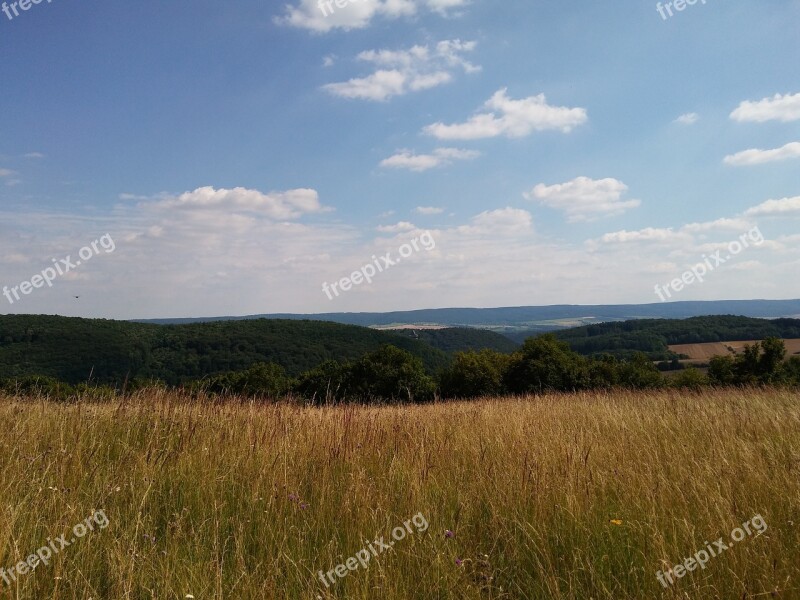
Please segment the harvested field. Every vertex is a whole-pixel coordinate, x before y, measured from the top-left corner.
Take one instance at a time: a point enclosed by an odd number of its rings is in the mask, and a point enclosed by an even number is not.
[[[705,361],[709,360],[715,356],[728,355],[734,354],[730,351],[731,347],[735,353],[739,353],[744,349],[745,345],[756,343],[757,340],[750,340],[746,341],[716,342],[709,343],[672,345],[668,347],[672,352],[688,355],[692,361]],[[800,339],[789,339],[784,341],[787,348],[787,356],[800,355]]]

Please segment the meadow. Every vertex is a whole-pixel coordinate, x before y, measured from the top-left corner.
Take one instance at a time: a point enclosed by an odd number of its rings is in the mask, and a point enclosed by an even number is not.
[[[109,525],[89,533],[9,585],[0,578],[0,598],[41,600],[248,599],[483,599],[800,598],[800,393],[788,390],[726,389],[698,391],[602,392],[404,406],[348,406],[313,408],[297,403],[215,402],[152,388],[115,402],[61,404],[39,399],[0,397],[0,568],[10,568],[102,509]],[[759,514],[768,528],[760,535],[748,535],[706,563],[664,587],[656,577]],[[411,532],[386,551],[326,586],[319,578],[380,537],[390,540],[393,529],[422,514],[428,528]]]

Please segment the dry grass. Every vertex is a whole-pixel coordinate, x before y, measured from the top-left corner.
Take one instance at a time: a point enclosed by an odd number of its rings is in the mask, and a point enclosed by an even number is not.
[[[401,599],[554,598],[558,599],[707,598],[800,597],[800,396],[794,391],[734,391],[589,394],[389,408],[350,407],[319,409],[289,406],[199,404],[166,392],[149,392],[124,405],[64,404],[0,398],[3,435],[0,439],[0,567],[9,567],[101,508],[111,524],[65,549],[54,561],[8,586],[0,579],[0,598],[43,599],[204,599]],[[350,573],[326,591],[315,572],[328,570],[421,511],[431,526],[426,532],[412,534],[365,568]],[[761,537],[748,537],[664,591],[654,573],[680,561],[760,513],[769,527]],[[296,494],[309,505],[305,510],[289,494]]]

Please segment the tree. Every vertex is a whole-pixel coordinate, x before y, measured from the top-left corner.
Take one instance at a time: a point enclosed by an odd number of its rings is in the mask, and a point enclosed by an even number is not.
[[[709,383],[708,377],[695,367],[688,367],[688,368],[681,370],[679,374],[670,380],[671,385],[678,388],[696,390],[697,391]]]
[[[435,382],[426,374],[422,361],[410,353],[390,345],[385,345],[376,351],[365,355],[351,366],[349,375],[350,393],[359,398],[367,400],[374,400],[419,402],[431,400],[435,393]]]
[[[730,356],[715,356],[709,361],[708,377],[711,384],[715,385],[724,386],[733,384],[736,380],[734,372],[734,359]]]
[[[511,363],[504,378],[504,384],[512,393],[542,393],[548,391],[573,391],[588,388],[590,384],[590,377],[587,359],[570,350],[569,344],[559,341],[552,333],[535,338],[528,338],[520,351],[512,355]]]
[[[232,372],[212,377],[207,381],[206,390],[213,393],[239,395],[251,397],[263,397],[276,398],[284,396],[291,390],[292,384],[283,367],[273,363],[257,363],[244,371]]]
[[[317,404],[335,403],[344,400],[347,396],[350,375],[349,366],[332,360],[328,360],[314,368],[301,374],[295,386],[295,390],[303,397]]]
[[[391,345],[385,345],[379,349],[364,355],[357,361],[343,364],[333,361],[329,361],[301,375],[296,387],[297,391],[304,397],[317,403],[328,402],[339,402],[347,400],[378,401],[398,401],[419,402],[433,399],[435,391],[435,384],[432,378],[426,374],[422,361],[410,353],[399,349]]]
[[[662,374],[649,358],[644,353],[636,353],[631,360],[622,362],[619,368],[620,375],[619,382],[621,386],[633,389],[652,389],[664,386],[665,380]]]
[[[786,355],[786,348],[783,340],[775,337],[769,337],[762,341],[761,346],[762,353],[758,362],[759,380],[764,383],[779,383],[783,380],[785,375],[783,367],[783,362]]]
[[[495,396],[502,395],[505,391],[503,380],[504,375],[511,363],[511,356],[490,350],[483,350],[479,352],[471,351],[457,353],[452,364],[440,373],[440,389],[442,396],[449,398],[471,398],[483,396]]]

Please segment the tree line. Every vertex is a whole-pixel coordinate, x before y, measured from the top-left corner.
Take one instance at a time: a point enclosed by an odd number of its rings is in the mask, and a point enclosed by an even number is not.
[[[800,358],[794,357],[786,361],[786,349],[782,339],[772,338],[750,345],[739,355],[717,357],[711,360],[707,374],[690,366],[673,377],[665,377],[645,354],[640,353],[627,360],[608,355],[593,357],[582,356],[551,334],[527,339],[519,350],[510,354],[489,350],[458,352],[450,364],[430,375],[421,359],[407,351],[387,344],[354,360],[327,360],[294,378],[276,363],[256,363],[246,369],[205,377],[176,387],[200,395],[279,399],[290,395],[314,404],[354,402],[427,402],[437,398],[454,399],[622,388],[640,390],[674,387],[696,389],[709,385],[719,386],[774,385],[800,386]],[[153,386],[167,386],[164,382],[139,379],[128,380],[121,389],[87,383],[72,386],[50,377],[28,376],[0,381],[0,389],[8,393],[65,399],[77,397],[103,399]]]

